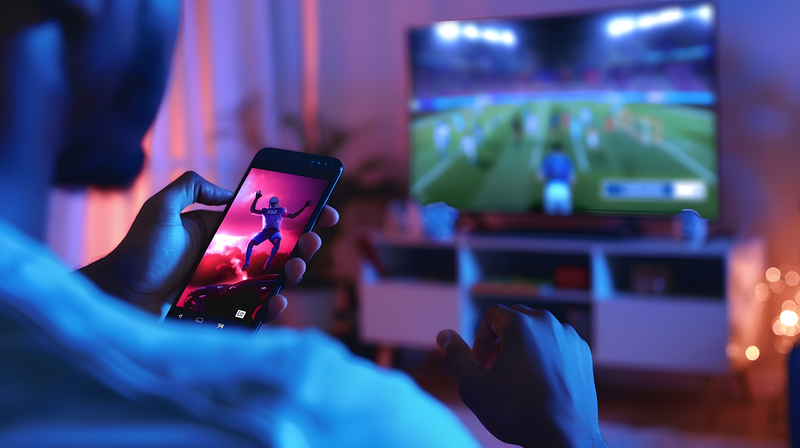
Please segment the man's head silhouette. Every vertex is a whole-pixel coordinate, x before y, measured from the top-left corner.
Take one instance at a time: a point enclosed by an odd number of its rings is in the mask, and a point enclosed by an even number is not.
[[[141,141],[155,116],[165,89],[178,26],[179,6],[178,1],[80,0],[12,0],[0,2],[0,74],[0,135],[5,134],[10,126],[26,128],[26,111],[39,115],[38,123],[47,122],[47,127],[19,131],[39,134],[48,144],[49,154],[38,154],[42,163],[49,161],[50,180],[60,185],[114,187],[128,186],[140,172],[144,159]],[[0,146],[0,157],[22,149],[10,144]]]

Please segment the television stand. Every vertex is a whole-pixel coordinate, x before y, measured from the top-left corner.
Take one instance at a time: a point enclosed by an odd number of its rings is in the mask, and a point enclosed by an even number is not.
[[[549,309],[560,321],[571,324],[590,345],[596,366],[602,367],[718,375],[745,366],[744,348],[755,343],[756,335],[750,328],[750,299],[765,270],[765,252],[762,240],[735,241],[719,237],[696,249],[668,239],[650,238],[572,238],[560,236],[498,236],[462,235],[447,243],[389,237],[376,233],[369,237],[371,252],[362,262],[359,286],[360,339],[379,346],[435,349],[435,335],[443,328],[457,329],[466,341],[472,341],[481,316],[492,304],[524,304],[533,308]],[[554,282],[555,271],[562,265],[585,269],[590,278],[585,288],[559,288]],[[725,352],[729,345],[742,349]]]

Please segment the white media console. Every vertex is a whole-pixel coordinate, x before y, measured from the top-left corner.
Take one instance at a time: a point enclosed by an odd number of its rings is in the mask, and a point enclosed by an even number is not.
[[[386,347],[435,348],[435,335],[443,328],[457,329],[470,343],[482,313],[494,304],[519,304],[550,310],[563,322],[570,323],[591,346],[595,365],[603,367],[709,374],[725,373],[737,364],[739,354],[726,350],[729,344],[746,347],[756,335],[750,328],[750,301],[765,267],[763,244],[759,240],[739,241],[716,239],[699,248],[666,239],[620,239],[536,237],[460,236],[450,243],[371,236],[371,253],[362,263],[359,291],[359,320],[361,341]],[[553,276],[561,265],[589,273],[586,288],[571,289],[553,287]]]

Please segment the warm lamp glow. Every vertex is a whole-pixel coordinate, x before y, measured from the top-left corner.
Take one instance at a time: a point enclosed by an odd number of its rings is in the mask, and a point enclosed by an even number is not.
[[[775,282],[779,280],[781,276],[781,273],[779,269],[775,267],[770,267],[766,272],[766,276],[767,280],[771,282]]]
[[[798,321],[798,315],[794,311],[790,310],[783,310],[780,315],[780,320],[782,324],[788,327],[796,325]]]
[[[799,284],[800,282],[800,274],[794,271],[788,271],[784,276],[785,281],[788,286],[795,286]]]
[[[760,350],[755,346],[748,346],[745,352],[745,355],[748,360],[753,361],[757,360],[760,355]]]
[[[795,302],[791,300],[786,300],[788,301],[784,301],[781,307],[781,311],[792,310],[793,310],[798,306]]]

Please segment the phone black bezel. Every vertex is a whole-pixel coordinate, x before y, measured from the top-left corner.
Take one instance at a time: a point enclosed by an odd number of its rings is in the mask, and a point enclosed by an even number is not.
[[[235,191],[233,198],[237,196],[242,186],[253,168],[290,174],[319,179],[328,180],[328,185],[320,197],[302,233],[307,233],[313,229],[324,207],[343,172],[343,165],[338,159],[327,156],[320,156],[311,154],[268,147],[260,150],[252,160]],[[220,317],[192,311],[177,307],[177,303],[202,260],[206,250],[217,233],[233,202],[233,199],[224,209],[222,218],[203,246],[204,248],[193,265],[191,273],[182,283],[179,292],[173,301],[165,318],[176,318],[176,313],[189,314],[191,318],[211,316],[218,322],[249,329],[254,333],[260,328],[266,314],[267,306],[263,306],[253,318],[254,325],[252,327],[243,323]],[[278,278],[272,295],[277,294],[282,290],[285,274],[281,273]],[[291,257],[295,257],[298,249],[296,244],[291,253]]]

